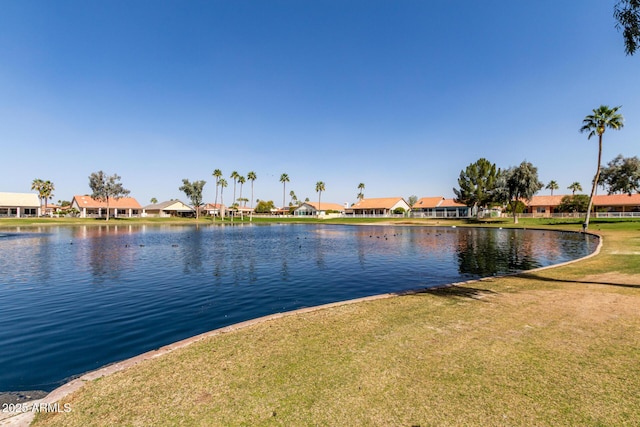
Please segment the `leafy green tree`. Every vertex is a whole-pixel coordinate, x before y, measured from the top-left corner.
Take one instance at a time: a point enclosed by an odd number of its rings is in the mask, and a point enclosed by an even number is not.
[[[598,158],[597,169],[593,181],[590,199],[583,228],[586,232],[588,228],[591,208],[593,204],[593,199],[599,179],[601,169],[602,143],[603,134],[607,128],[618,130],[623,127],[623,116],[617,112],[621,108],[620,106],[611,108],[602,104],[599,108],[592,110],[592,114],[586,116],[583,121],[583,125],[579,131],[583,133],[588,133],[588,139],[596,135],[598,136]]]
[[[216,192],[215,197],[214,206],[217,207],[218,189],[220,181],[220,180],[223,175],[222,171],[219,169],[215,169],[213,173],[211,174],[216,178],[215,187]]]
[[[616,26],[618,30],[622,29],[625,46],[625,51],[627,55],[633,55],[640,44],[640,0],[619,0],[614,7],[614,17],[617,21]]]
[[[259,200],[257,204],[255,210],[256,213],[271,213],[271,209],[275,209],[275,205],[273,201],[269,201]]]
[[[412,208],[418,200],[418,197],[415,195],[410,195],[408,199],[408,203],[411,209]]]
[[[320,212],[321,208],[321,195],[324,190],[325,192],[325,183],[322,181],[317,181],[315,189],[317,193],[318,191],[318,212]]]
[[[504,183],[507,185],[504,189],[510,204],[514,219],[514,223],[518,223],[517,210],[517,202],[524,200],[529,200],[543,187],[543,183],[539,181],[538,177],[537,168],[533,166],[530,162],[524,161],[519,166],[510,168],[504,172]]]
[[[625,193],[630,195],[634,192],[640,192],[640,160],[637,156],[625,158],[621,155],[619,155],[608,163],[606,167],[602,168],[600,180],[608,189],[609,194],[618,193]]]
[[[363,183],[359,183],[358,187],[359,192],[357,196],[358,200],[361,201],[364,199],[364,195],[363,191],[365,188],[365,184]]]
[[[247,178],[250,182],[251,180],[251,206],[253,209],[254,191],[254,182],[257,178],[257,176],[255,172],[254,171],[250,171],[249,173],[248,171]]]
[[[553,191],[559,189],[559,187],[556,181],[555,180],[551,180],[546,186],[545,188],[551,190],[551,196],[553,196]]]
[[[283,173],[280,177],[279,182],[283,183],[283,201],[282,206],[284,209],[285,205],[285,201],[286,187],[286,183],[289,182],[290,182],[290,180],[289,176],[285,173]]]
[[[203,204],[203,188],[206,183],[207,182],[203,180],[191,182],[187,179],[183,179],[183,185],[178,190],[183,191],[190,200],[196,211],[196,219],[199,219],[199,214],[200,208]]]
[[[561,199],[560,203],[557,207],[557,211],[565,213],[569,213],[586,212],[589,204],[589,196],[582,194],[577,195],[565,196]]]
[[[116,174],[108,176],[102,171],[92,173],[89,177],[89,186],[92,191],[91,197],[97,200],[106,202],[107,205],[106,220],[109,221],[109,203],[112,199],[117,200],[130,194],[129,190],[125,189],[120,181],[121,177]]]
[[[158,202],[157,198],[153,197],[152,197],[150,201],[150,203],[155,204],[159,203]]]
[[[575,192],[578,191],[582,191],[582,188],[580,183],[576,181],[569,186],[567,188],[571,190],[572,191],[572,195],[575,195]]]
[[[453,190],[456,196],[456,202],[462,203],[471,208],[484,208],[495,199],[495,190],[499,171],[496,166],[484,158],[481,158],[474,163],[468,165],[466,169],[461,171],[458,180],[459,189],[454,188]]]

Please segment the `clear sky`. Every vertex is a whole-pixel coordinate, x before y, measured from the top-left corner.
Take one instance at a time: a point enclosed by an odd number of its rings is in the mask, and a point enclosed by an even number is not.
[[[281,173],[290,175],[286,190],[316,201],[315,182],[325,181],[324,202],[355,203],[358,183],[365,183],[365,197],[452,196],[460,171],[483,156],[503,169],[526,160],[537,166],[541,181],[557,180],[562,194],[573,181],[580,182],[586,194],[596,169],[598,141],[578,132],[583,118],[599,105],[622,106],[625,128],[605,133],[603,164],[619,155],[640,156],[640,54],[626,57],[621,33],[615,29],[612,0],[419,0],[162,1],[158,0],[62,1],[3,0],[0,4],[0,192],[29,192],[34,177],[55,182],[54,202],[89,193],[88,176],[98,170],[121,175],[123,184],[144,207],[154,197],[161,201],[187,197],[178,190],[182,179],[205,180],[205,201],[213,202],[215,190],[213,170],[219,167],[230,184],[224,192],[227,205],[234,191],[230,173],[256,171],[255,197],[282,203]],[[245,184],[243,196],[250,197],[249,184]]]

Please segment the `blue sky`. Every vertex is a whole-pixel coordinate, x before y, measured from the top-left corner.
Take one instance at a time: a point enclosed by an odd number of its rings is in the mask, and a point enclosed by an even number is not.
[[[327,184],[321,200],[339,203],[356,201],[357,185],[363,181],[365,197],[452,196],[460,170],[483,156],[503,169],[526,160],[537,166],[541,181],[557,180],[563,193],[568,185],[578,180],[586,193],[596,168],[597,140],[578,133],[583,118],[599,105],[622,106],[625,128],[605,133],[603,164],[617,155],[640,156],[640,54],[627,57],[612,15],[615,0],[576,0],[393,1],[299,1],[24,1],[3,1],[0,21],[0,132],[2,168],[0,192],[29,192],[34,177],[55,182],[55,201],[90,192],[87,176],[98,170],[121,175],[123,184],[144,206],[151,199],[187,198],[178,189],[182,179],[206,180],[205,201],[213,201],[215,190],[213,170],[219,167],[230,184],[225,191],[226,204],[232,197],[231,171],[256,172],[255,197],[282,203],[281,173],[290,175],[286,191],[294,190],[299,198],[317,200],[316,181]],[[242,196],[250,197],[248,184]]]

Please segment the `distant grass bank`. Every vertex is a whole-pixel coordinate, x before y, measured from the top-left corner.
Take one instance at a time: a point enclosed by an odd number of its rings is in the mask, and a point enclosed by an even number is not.
[[[62,401],[73,409],[68,413],[41,413],[36,417],[35,426],[140,425],[317,425],[478,426],[637,425],[640,412],[640,221],[593,221],[590,228],[605,237],[600,255],[569,265],[510,277],[497,278],[410,295],[346,305],[284,317],[206,339],[169,354],[91,382]],[[521,220],[519,226],[580,230],[580,221],[553,224],[540,220]],[[480,225],[511,226],[509,221]],[[422,224],[416,221],[398,220],[393,223]]]

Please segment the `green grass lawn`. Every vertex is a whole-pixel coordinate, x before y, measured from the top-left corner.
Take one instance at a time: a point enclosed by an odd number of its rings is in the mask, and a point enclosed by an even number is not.
[[[66,397],[61,403],[70,403],[71,413],[38,413],[35,426],[139,425],[170,426],[248,425],[483,426],[580,425],[607,426],[637,425],[640,418],[640,235],[640,221],[595,221],[589,227],[604,236],[604,245],[599,255],[565,266],[396,297],[356,303],[283,317],[212,337],[106,377],[86,383],[81,390]],[[580,221],[555,224],[539,220],[521,220],[520,226],[580,230]],[[488,226],[510,226],[511,222],[491,222]]]

